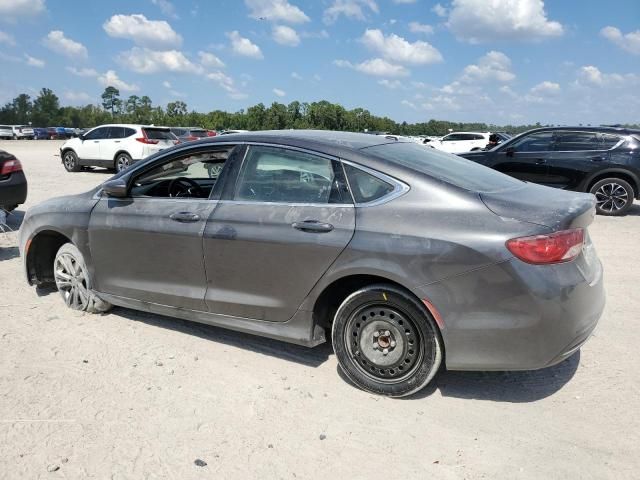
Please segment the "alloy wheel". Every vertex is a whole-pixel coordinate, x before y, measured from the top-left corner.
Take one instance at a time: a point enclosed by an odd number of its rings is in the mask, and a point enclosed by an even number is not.
[[[410,376],[421,363],[423,355],[422,340],[420,333],[409,316],[397,308],[393,308],[386,304],[376,304],[365,305],[354,312],[348,320],[344,333],[344,342],[354,363],[363,374],[376,381],[387,383],[397,383]]]
[[[128,167],[130,163],[128,157],[124,155],[122,155],[118,157],[117,162],[117,171],[119,172],[123,170]]]
[[[629,195],[626,189],[621,185],[614,182],[602,184],[595,193],[597,204],[599,209],[610,213],[619,211],[624,208],[629,200]]]
[[[89,303],[90,294],[88,288],[88,279],[83,267],[79,261],[73,256],[67,253],[63,253],[56,258],[54,265],[54,276],[57,288],[61,293],[68,307],[78,310],[85,310]]]
[[[73,170],[75,167],[75,158],[73,154],[74,153],[68,152],[64,155],[64,164],[66,169],[69,170]]]

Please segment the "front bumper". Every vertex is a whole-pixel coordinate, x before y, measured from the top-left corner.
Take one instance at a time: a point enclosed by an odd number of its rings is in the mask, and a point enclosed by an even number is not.
[[[6,208],[11,207],[25,203],[27,196],[27,181],[23,172],[14,172],[6,180],[0,180],[0,207]]]
[[[597,257],[588,265],[582,255],[574,261],[564,264],[544,266],[529,265],[515,259],[421,288],[421,292],[438,310],[443,320],[442,336],[445,345],[446,367],[452,370],[533,370],[553,365],[567,358],[584,344],[595,328],[604,308],[605,298],[601,265]]]

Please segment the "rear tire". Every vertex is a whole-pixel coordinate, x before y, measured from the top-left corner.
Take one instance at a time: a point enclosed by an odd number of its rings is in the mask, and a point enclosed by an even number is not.
[[[77,172],[81,170],[79,165],[78,158],[75,152],[71,150],[68,150],[63,153],[63,164],[65,168],[68,172]]]
[[[596,210],[597,214],[605,216],[621,216],[626,214],[633,204],[635,195],[633,187],[626,181],[620,178],[612,177],[603,179],[597,182],[591,188],[589,192],[596,196]]]
[[[54,276],[57,287],[68,307],[75,310],[85,311],[89,313],[102,313],[107,311],[112,308],[111,304],[101,299],[92,291],[92,287],[86,264],[82,254],[74,244],[70,243],[66,243],[59,248],[54,260]]]
[[[443,348],[438,329],[428,310],[411,294],[391,285],[379,284],[363,288],[349,295],[337,310],[332,327],[332,342],[340,367],[346,376],[361,389],[372,393],[394,397],[403,397],[419,391],[431,381],[441,366]]]
[[[119,173],[130,166],[132,161],[131,156],[126,153],[119,153],[116,157],[114,162],[115,172]]]

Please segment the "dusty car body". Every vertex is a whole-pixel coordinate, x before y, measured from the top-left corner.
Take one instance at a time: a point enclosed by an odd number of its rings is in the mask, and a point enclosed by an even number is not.
[[[594,197],[525,183],[464,159],[407,142],[377,136],[331,132],[299,131],[295,132],[261,132],[221,136],[173,147],[133,166],[90,192],[50,200],[28,210],[19,233],[27,280],[34,285],[56,282],[59,251],[65,244],[77,248],[75,268],[58,264],[65,274],[86,267],[80,292],[106,303],[182,318],[309,346],[324,342],[330,329],[341,366],[361,388],[393,396],[409,395],[430,381],[442,360],[448,369],[499,370],[538,369],[559,362],[579,348],[594,329],[604,306],[602,268],[586,230],[594,217]],[[515,243],[543,242],[539,254],[545,256],[558,235],[578,239],[551,261],[520,257]],[[213,178],[190,177],[197,188],[182,178],[206,155],[205,171],[221,157],[224,162]],[[253,160],[270,162],[264,171],[250,173]],[[76,306],[70,292],[64,299],[74,308],[89,309],[80,301]],[[175,162],[188,170],[174,173]],[[317,173],[325,163],[331,174]],[[313,165],[313,172],[304,170],[305,161]],[[284,188],[272,188],[276,178]]]

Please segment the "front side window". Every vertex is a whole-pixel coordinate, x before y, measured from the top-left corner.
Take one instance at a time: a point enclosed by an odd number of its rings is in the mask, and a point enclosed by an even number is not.
[[[339,166],[331,160],[321,157],[301,152],[275,147],[254,146],[250,148],[239,176],[234,200],[285,203],[341,203],[341,189],[335,173]]]
[[[173,197],[208,198],[216,183],[233,148],[228,148],[194,153],[183,155],[161,164],[143,173],[134,179],[131,191],[131,197]]]
[[[542,152],[554,150],[555,138],[555,132],[541,132],[529,134],[522,137],[509,144],[509,148],[513,148],[515,152]]]
[[[452,141],[456,141],[461,140],[461,135],[459,134],[450,134],[441,139],[443,142]]]
[[[89,132],[85,137],[86,140],[95,140],[108,138],[107,137],[109,131],[109,127],[99,127]]]

